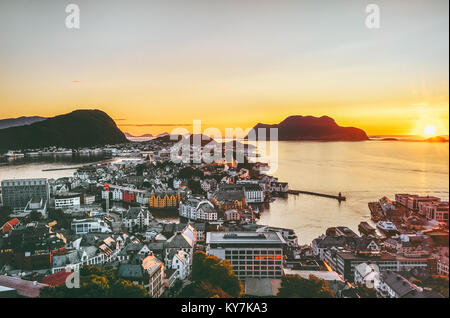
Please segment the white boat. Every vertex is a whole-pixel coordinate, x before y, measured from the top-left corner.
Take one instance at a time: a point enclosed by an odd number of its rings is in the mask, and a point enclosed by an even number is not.
[[[6,157],[11,158],[23,158],[25,156],[22,152],[14,151],[9,151],[6,153]]]
[[[377,228],[384,232],[388,234],[393,234],[398,233],[398,229],[397,228],[392,222],[388,221],[380,221],[376,223]]]

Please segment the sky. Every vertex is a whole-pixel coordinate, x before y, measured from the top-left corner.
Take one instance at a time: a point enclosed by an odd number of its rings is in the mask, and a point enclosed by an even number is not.
[[[418,1],[362,0],[319,1],[281,0],[158,0],[154,1],[122,0],[0,0],[0,118],[38,115],[49,117],[79,109],[100,109],[109,114],[123,131],[135,134],[170,132],[175,127],[182,126],[189,129],[194,120],[202,120],[202,128],[250,128],[259,122],[276,124],[291,115],[331,116],[342,126],[355,126],[363,129],[370,135],[422,134],[426,126],[435,126],[437,135],[447,135],[449,130],[449,33],[449,4],[447,0]],[[366,25],[366,5],[376,3],[380,9],[380,29],[369,29]],[[76,3],[80,9],[80,29],[66,28],[66,5]]]

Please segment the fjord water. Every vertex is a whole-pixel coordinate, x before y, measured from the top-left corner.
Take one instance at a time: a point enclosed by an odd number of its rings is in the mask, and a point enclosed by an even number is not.
[[[299,243],[310,244],[313,239],[325,232],[328,227],[337,226],[347,226],[356,231],[359,222],[371,220],[367,203],[376,200],[385,195],[393,199],[395,193],[415,193],[425,195],[435,195],[447,201],[449,196],[449,143],[437,143],[390,141],[365,141],[363,142],[278,142],[278,169],[274,174],[279,180],[288,182],[291,189],[311,191],[337,195],[340,191],[348,200],[339,204],[337,200],[306,195],[291,195],[287,198],[278,198],[263,213],[258,223],[294,229],[299,237]],[[0,180],[12,178],[33,178],[38,177],[55,178],[72,176],[75,170],[63,170],[46,172],[42,169],[80,166],[84,163],[70,160],[65,161],[49,162],[17,162],[13,165],[0,165]],[[96,161],[103,158],[89,158],[88,161]]]
[[[289,182],[290,189],[311,191],[337,195],[340,191],[348,200],[340,203],[336,200],[306,195],[290,195],[286,198],[278,198],[263,213],[258,223],[295,229],[301,244],[310,244],[313,239],[324,233],[329,226],[348,226],[357,233],[358,224],[362,221],[370,221],[370,213],[367,203],[378,199],[385,195],[393,199],[395,193],[413,193],[438,196],[445,200],[449,198],[449,143],[439,143],[385,141],[366,141],[362,142],[278,142],[278,169],[274,174],[281,181]]]

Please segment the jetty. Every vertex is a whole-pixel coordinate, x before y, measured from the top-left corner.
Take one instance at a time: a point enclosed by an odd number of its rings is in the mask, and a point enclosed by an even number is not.
[[[58,168],[44,169],[41,171],[45,172],[54,171],[67,170],[71,170],[78,169],[81,167],[67,167],[63,168]]]
[[[291,194],[296,195],[303,194],[317,196],[335,199],[339,201],[339,202],[344,201],[346,201],[346,197],[344,195],[343,197],[340,191],[338,195],[333,195],[321,193],[313,192],[309,191],[297,190],[288,190],[288,193]]]

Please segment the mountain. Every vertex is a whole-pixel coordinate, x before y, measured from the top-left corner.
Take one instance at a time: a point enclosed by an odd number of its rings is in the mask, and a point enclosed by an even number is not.
[[[129,133],[126,132],[124,133],[127,138],[150,138],[154,136],[151,134],[144,134],[139,136],[135,136]]]
[[[39,148],[47,146],[56,146],[72,148],[80,147],[122,143],[128,142],[125,136],[117,127],[113,119],[101,110],[77,110],[67,114],[58,116],[25,126],[15,127],[0,130],[0,150],[31,148]]]
[[[214,139],[206,135],[200,134],[176,135],[172,135],[166,134],[162,136],[155,138],[153,141],[168,143],[172,143],[174,144],[179,142],[183,140],[191,145],[198,141],[200,142],[201,146],[204,146],[210,143],[215,144],[217,143]]]
[[[369,140],[367,135],[362,129],[351,127],[342,127],[337,124],[334,119],[327,116],[318,117],[310,116],[302,116],[298,115],[288,117],[278,124],[271,125],[259,123],[252,129],[258,137],[258,131],[261,127],[262,129],[271,128],[278,128],[278,141],[284,141],[308,140],[313,141],[358,141]],[[266,130],[266,139],[269,140],[270,136],[270,130]]]
[[[449,140],[443,136],[434,136],[436,137],[432,137],[424,140],[426,142],[449,142]]]
[[[0,120],[0,129],[4,129],[8,128],[13,127],[28,125],[45,120],[48,118],[36,116],[28,117],[21,116],[23,117],[15,118],[11,118]]]

